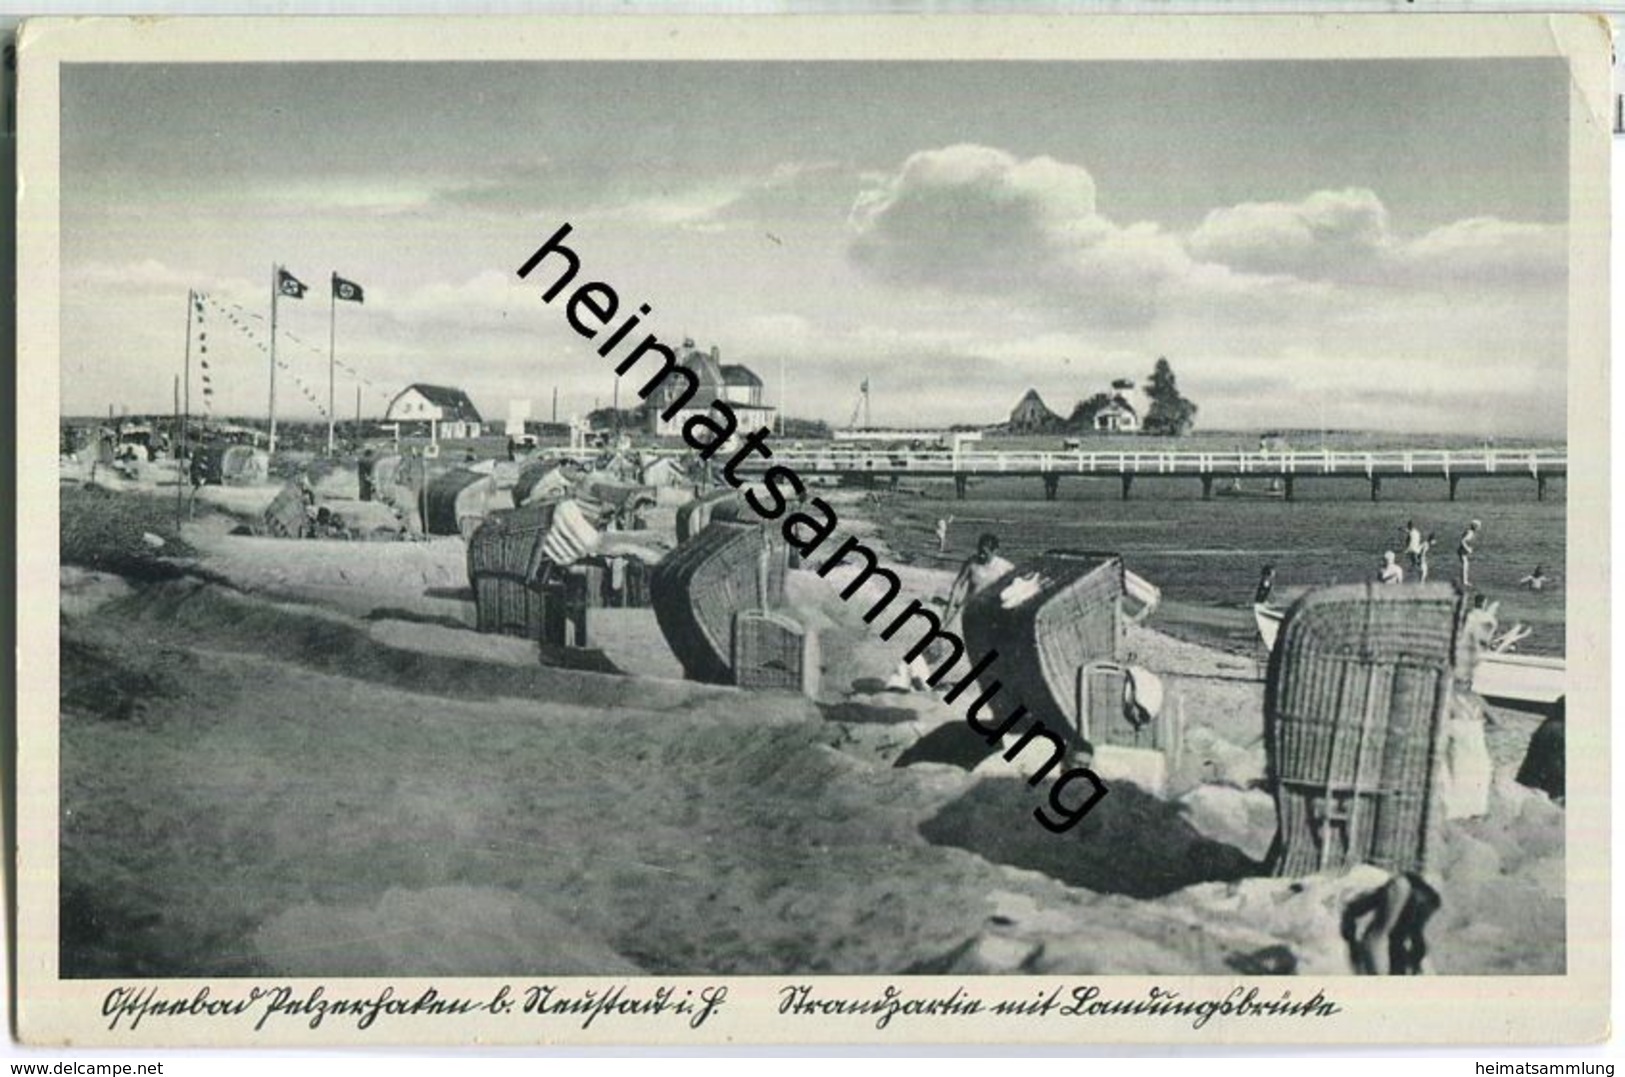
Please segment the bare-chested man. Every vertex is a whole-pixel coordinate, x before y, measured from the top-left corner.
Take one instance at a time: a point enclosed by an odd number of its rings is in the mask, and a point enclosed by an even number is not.
[[[963,564],[950,589],[945,621],[952,619],[970,597],[996,582],[1014,569],[1014,564],[998,554],[999,541],[996,535],[990,532],[981,534],[978,540],[977,549]]]

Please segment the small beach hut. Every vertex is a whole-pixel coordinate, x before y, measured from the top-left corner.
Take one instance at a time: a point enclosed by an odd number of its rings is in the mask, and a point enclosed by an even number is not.
[[[650,579],[651,603],[664,638],[680,662],[688,679],[714,684],[733,684],[732,639],[735,612],[750,608],[776,609],[784,604],[787,545],[770,542],[762,526],[713,522],[657,564]],[[764,598],[759,580],[761,556],[765,548],[770,552]]]
[[[1365,862],[1398,873],[1425,869],[1438,817],[1435,782],[1444,724],[1451,707],[1463,609],[1460,593],[1451,584],[1433,583],[1395,587],[1367,583],[1329,587],[1309,593],[1288,611],[1270,660],[1265,695],[1266,750],[1279,827],[1271,864],[1276,875],[1291,876],[1345,869]]]

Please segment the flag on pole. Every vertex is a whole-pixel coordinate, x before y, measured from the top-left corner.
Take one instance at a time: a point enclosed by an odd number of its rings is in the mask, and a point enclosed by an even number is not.
[[[339,300],[360,303],[364,302],[362,286],[340,277],[335,273],[332,278],[333,296]]]
[[[285,269],[278,269],[278,292],[283,296],[298,299],[302,299],[308,287]]]

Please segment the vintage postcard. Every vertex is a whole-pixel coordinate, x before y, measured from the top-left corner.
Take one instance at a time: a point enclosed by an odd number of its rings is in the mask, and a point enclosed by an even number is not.
[[[20,606],[18,1022],[26,1042],[86,1045],[970,1043],[1594,1043],[1607,1034],[1609,940],[1606,331],[1610,40],[1600,17],[1025,17],[35,20],[19,38]]]

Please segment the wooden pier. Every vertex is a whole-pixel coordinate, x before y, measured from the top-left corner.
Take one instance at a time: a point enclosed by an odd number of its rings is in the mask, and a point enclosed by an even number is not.
[[[1083,451],[943,450],[887,451],[835,444],[811,448],[774,448],[771,462],[753,456],[739,466],[741,472],[762,472],[770,463],[790,467],[803,476],[868,476],[882,480],[921,479],[953,480],[958,498],[965,497],[971,478],[1028,477],[1040,479],[1046,500],[1056,500],[1062,478],[1118,478],[1123,499],[1128,500],[1138,477],[1190,478],[1200,482],[1204,500],[1235,490],[1236,496],[1295,498],[1297,479],[1354,479],[1367,483],[1372,501],[1380,501],[1384,479],[1436,478],[1445,483],[1449,499],[1455,501],[1461,480],[1482,477],[1520,477],[1532,480],[1538,501],[1546,498],[1548,480],[1566,478],[1567,455],[1565,450],[1441,450],[1230,452],[1096,452]]]

